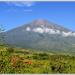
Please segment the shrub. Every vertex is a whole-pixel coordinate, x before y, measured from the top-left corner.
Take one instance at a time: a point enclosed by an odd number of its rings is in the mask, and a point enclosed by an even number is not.
[[[6,49],[9,53],[13,53],[14,52],[14,48],[10,47],[6,48]]]
[[[33,59],[45,60],[50,58],[49,57],[48,54],[44,53],[40,53],[38,54],[33,54]]]
[[[69,73],[71,69],[70,70],[71,66],[70,67],[69,63],[64,63],[63,61],[63,63],[59,61],[60,62],[55,62],[51,67],[52,72],[55,73]]]

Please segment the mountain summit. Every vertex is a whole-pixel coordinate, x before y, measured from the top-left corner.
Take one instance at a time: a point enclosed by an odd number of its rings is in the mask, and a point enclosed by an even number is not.
[[[37,27],[39,27],[44,28],[42,27],[47,28],[57,30],[64,31],[66,32],[70,31],[70,30],[61,26],[56,24],[44,19],[38,19],[33,21],[28,25],[28,26],[32,28]]]
[[[12,46],[16,46],[24,48],[27,48],[39,50],[52,51],[56,52],[63,51],[67,51],[74,52],[75,50],[75,45],[74,47],[75,43],[75,32],[73,32],[70,30],[54,23],[47,21],[48,20],[38,19],[40,20],[35,20],[30,23],[24,25],[16,28],[9,31],[5,32],[6,37],[5,39],[6,43]]]
[[[54,34],[60,34],[65,37],[71,36],[75,36],[75,32],[72,31],[66,28],[61,26],[62,25],[58,25],[54,23],[50,22],[46,20],[40,19],[36,20],[35,20],[30,23],[29,23],[26,25],[23,26],[25,27],[21,28],[25,31],[29,31],[34,32],[41,33]]]
[[[41,19],[36,19],[38,20],[34,20],[32,23],[33,26],[33,24],[38,25],[48,25],[49,22],[47,20]]]

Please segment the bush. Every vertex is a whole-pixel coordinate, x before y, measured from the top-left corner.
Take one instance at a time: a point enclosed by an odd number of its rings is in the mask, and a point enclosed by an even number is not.
[[[10,47],[9,46],[6,50],[10,53],[13,53],[14,52],[14,48]]]
[[[33,59],[45,60],[50,58],[49,57],[48,54],[44,53],[40,53],[38,54],[33,54]]]
[[[69,73],[71,69],[71,67],[69,63],[64,63],[63,61],[63,63],[59,61],[60,62],[54,62],[54,64],[52,64],[51,69],[53,73]]]

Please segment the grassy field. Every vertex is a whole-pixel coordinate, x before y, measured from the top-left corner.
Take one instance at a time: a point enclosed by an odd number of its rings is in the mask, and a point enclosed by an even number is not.
[[[2,46],[0,46],[0,74],[4,73],[8,74],[12,73],[19,74],[47,74],[62,73],[68,73],[66,74],[71,73],[75,73],[75,56],[71,56],[64,54],[66,55],[58,55],[53,53],[47,52],[49,53],[45,52],[32,50],[26,49],[14,48]]]

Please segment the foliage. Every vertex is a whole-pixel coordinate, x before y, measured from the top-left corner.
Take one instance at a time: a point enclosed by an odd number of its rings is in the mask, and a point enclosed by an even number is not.
[[[38,52],[39,51],[35,52],[30,50],[26,50],[25,48],[25,54],[24,52],[24,48],[23,50],[18,48],[5,47],[1,46],[3,47],[0,47],[0,72],[1,74],[6,73],[10,73],[8,74],[12,73],[19,74],[17,73],[21,74],[25,74],[24,73],[28,74],[31,73],[32,75],[32,73],[36,74],[35,73],[41,74],[45,73],[43,74],[59,73],[68,73],[66,74],[71,73],[75,73],[75,58],[74,56],[64,55],[55,55],[57,54],[50,55],[50,53]],[[27,55],[26,53],[27,51]]]
[[[39,54],[36,53],[34,54],[33,55],[33,59],[37,59],[42,60],[49,59],[49,58],[48,54],[44,53],[37,53]]]
[[[6,49],[9,53],[13,53],[14,52],[14,48],[10,47],[6,48]]]

